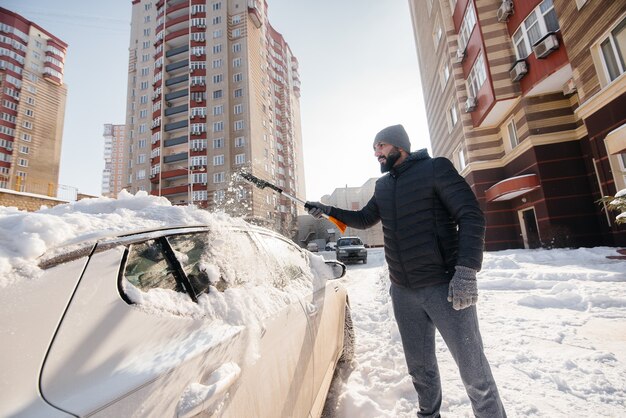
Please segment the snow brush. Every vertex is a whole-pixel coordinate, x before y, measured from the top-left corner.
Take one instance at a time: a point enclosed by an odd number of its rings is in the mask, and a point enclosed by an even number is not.
[[[261,179],[249,173],[245,172],[240,172],[239,175],[246,180],[261,189],[263,189],[267,187],[273,190],[292,201],[298,203],[303,204],[306,209],[309,209],[305,201],[289,194],[285,192],[277,186],[267,181]],[[347,225],[335,218],[326,214],[322,213],[322,216],[337,226],[342,234],[346,231]]]

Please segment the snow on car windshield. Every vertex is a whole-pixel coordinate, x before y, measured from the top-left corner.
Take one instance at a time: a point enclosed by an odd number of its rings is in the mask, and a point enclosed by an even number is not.
[[[8,207],[0,207],[0,289],[23,280],[34,280],[44,273],[38,266],[40,255],[54,253],[60,246],[75,245],[82,240],[95,238],[109,233],[128,232],[143,229],[175,225],[208,225],[210,229],[208,251],[200,265],[214,282],[221,274],[226,281],[235,281],[232,265],[238,265],[238,274],[245,274],[246,288],[232,287],[223,292],[212,291],[199,297],[199,304],[189,303],[188,295],[166,289],[152,289],[144,293],[127,281],[124,285],[131,299],[143,309],[188,316],[218,318],[230,324],[243,324],[250,315],[258,318],[278,309],[294,298],[311,292],[312,287],[319,288],[330,275],[330,269],[320,256],[312,256],[309,262],[303,252],[273,247],[274,262],[259,262],[256,257],[249,257],[242,249],[241,242],[233,239],[229,229],[235,227],[245,230],[248,225],[244,220],[187,206],[172,206],[166,198],[151,196],[141,191],[135,195],[122,191],[117,199],[103,197],[83,200],[33,212],[27,212]],[[264,272],[278,280],[276,269],[289,265],[295,278],[281,287],[269,282],[260,280]],[[176,254],[183,262],[186,256],[180,249]],[[318,277],[311,276],[311,269]]]

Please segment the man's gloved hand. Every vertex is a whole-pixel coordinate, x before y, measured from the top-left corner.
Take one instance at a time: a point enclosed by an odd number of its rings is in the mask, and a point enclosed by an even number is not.
[[[307,209],[309,214],[317,219],[322,218],[323,214],[330,215],[331,206],[325,205],[319,202],[313,202],[307,201],[305,204],[305,209]]]
[[[477,282],[476,277],[477,271],[468,267],[460,266],[455,266],[455,272],[449,284],[448,301],[453,303],[453,308],[456,310],[461,310],[476,304],[478,297]]]

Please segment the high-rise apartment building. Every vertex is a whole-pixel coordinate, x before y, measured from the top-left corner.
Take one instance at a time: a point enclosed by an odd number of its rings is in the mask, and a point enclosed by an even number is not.
[[[105,124],[103,133],[104,141],[104,154],[105,166],[103,170],[102,183],[102,196],[117,197],[118,193],[127,185],[124,175],[125,160],[124,157],[126,149],[126,125]]]
[[[129,64],[127,119],[127,155],[126,178],[130,191],[145,190],[154,195],[165,196],[175,204],[192,204],[247,217],[291,236],[295,236],[298,207],[268,190],[254,189],[233,174],[243,169],[276,184],[291,195],[305,196],[300,118],[298,62],[280,33],[273,29],[267,18],[267,3],[254,0],[133,0]]]
[[[615,223],[615,213],[606,213],[597,200],[626,187],[626,33],[626,1],[605,2],[582,0],[409,0],[419,60],[433,154],[451,159],[473,189],[485,213],[487,222],[486,247],[491,249],[610,245],[626,245],[626,228]]]
[[[64,63],[67,44],[41,27],[19,15],[0,7],[0,187],[21,191],[57,196],[63,126],[67,89],[63,82]]]

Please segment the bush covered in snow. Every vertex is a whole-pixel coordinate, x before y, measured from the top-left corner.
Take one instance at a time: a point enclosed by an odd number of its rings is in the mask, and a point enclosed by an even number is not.
[[[622,189],[615,194],[615,196],[606,196],[599,200],[606,205],[607,210],[612,210],[621,212],[616,216],[616,222],[619,224],[626,223],[626,189]]]

